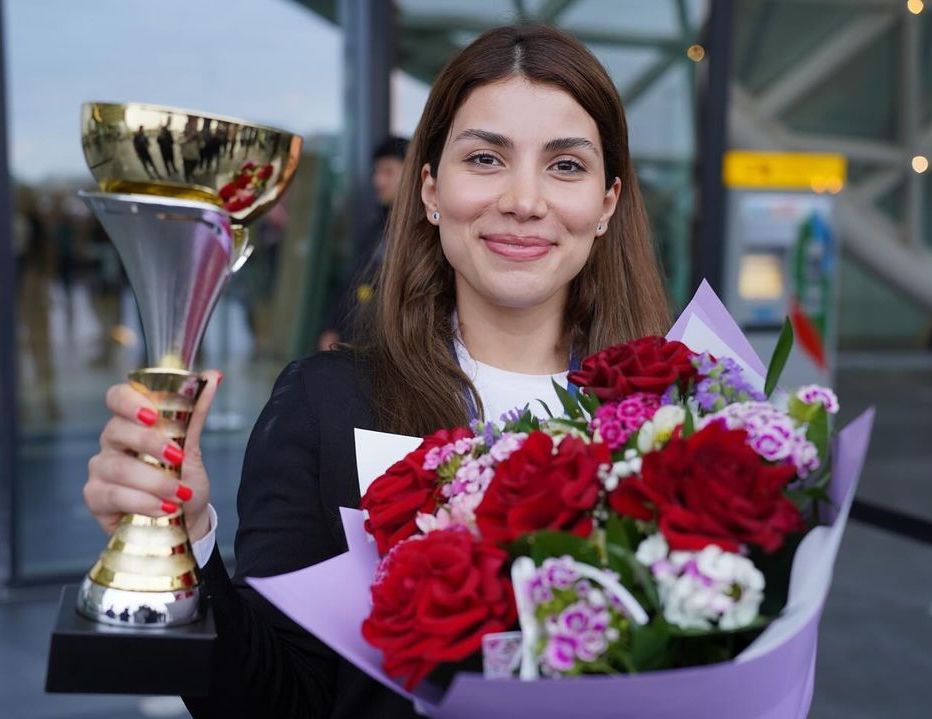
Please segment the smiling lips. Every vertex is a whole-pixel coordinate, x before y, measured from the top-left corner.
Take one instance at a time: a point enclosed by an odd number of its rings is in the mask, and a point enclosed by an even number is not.
[[[482,235],[481,238],[485,243],[489,250],[498,255],[511,260],[520,261],[536,260],[547,255],[556,244],[540,237],[505,235]]]

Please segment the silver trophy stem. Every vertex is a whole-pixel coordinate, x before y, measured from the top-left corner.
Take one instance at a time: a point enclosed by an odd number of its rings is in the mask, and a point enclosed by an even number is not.
[[[145,195],[127,195],[82,191],[81,196],[99,219],[118,251],[136,299],[142,321],[147,349],[148,365],[190,369],[211,313],[232,270],[234,241],[229,215],[223,210],[209,203]]]

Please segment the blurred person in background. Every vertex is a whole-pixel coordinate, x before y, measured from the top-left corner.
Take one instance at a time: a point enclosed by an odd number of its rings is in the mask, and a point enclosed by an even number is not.
[[[369,301],[373,293],[373,279],[377,274],[384,260],[385,245],[384,236],[389,215],[399,190],[404,162],[409,143],[408,139],[390,135],[373,151],[373,171],[371,180],[379,206],[378,214],[370,232],[371,244],[358,258],[354,258],[349,275],[349,281],[340,283],[339,289],[333,293],[324,322],[325,329],[318,339],[318,350],[326,351],[339,342],[347,340],[354,308]]]
[[[19,315],[20,341],[25,361],[24,366],[32,370],[31,398],[44,410],[44,420],[55,421],[61,417],[61,411],[57,401],[50,326],[52,299],[52,286],[55,275],[56,255],[38,198],[31,188],[21,187],[17,194],[17,204],[14,222],[14,246],[17,268],[17,308]],[[21,406],[26,412],[31,403],[23,402]],[[32,421],[38,421],[40,417],[24,417]]]

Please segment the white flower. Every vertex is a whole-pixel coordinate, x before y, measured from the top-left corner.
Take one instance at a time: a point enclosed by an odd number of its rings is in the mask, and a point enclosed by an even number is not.
[[[650,536],[641,542],[637,548],[635,556],[638,561],[645,566],[650,567],[657,562],[667,558],[669,551],[669,547],[667,542],[662,534],[659,532]]]
[[[655,411],[653,417],[641,426],[638,436],[638,449],[642,455],[662,448],[671,438],[676,428],[680,426],[685,422],[686,414],[686,409],[680,405],[663,405]],[[700,421],[695,411],[691,410],[695,426],[699,429]]]
[[[449,512],[446,508],[440,508],[435,515],[424,513],[418,513],[416,517],[415,523],[419,530],[425,534],[427,534],[433,531],[445,529],[449,527],[454,523]]]
[[[638,450],[643,454],[653,451],[655,443],[655,428],[652,421],[648,420],[642,424],[638,432],[637,441]]]
[[[610,492],[617,488],[621,480],[634,475],[640,474],[642,466],[642,460],[635,450],[627,450],[625,454],[626,459],[620,460],[610,465],[600,465],[599,472],[599,477],[605,490]]]
[[[682,406],[676,405],[663,405],[654,414],[652,421],[655,428],[655,444],[664,444],[670,439],[676,427],[682,425],[685,420],[685,410]]]
[[[716,626],[724,630],[733,630],[749,625],[758,615],[765,584],[764,576],[747,557],[724,551],[716,545],[709,545],[699,552],[675,551],[668,553],[668,544],[659,532],[644,540],[638,548],[635,558],[650,568],[658,586],[664,616],[669,623],[688,629],[710,629]]]

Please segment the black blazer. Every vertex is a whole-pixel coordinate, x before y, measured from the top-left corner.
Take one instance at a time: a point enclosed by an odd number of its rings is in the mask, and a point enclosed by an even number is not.
[[[400,719],[415,716],[411,703],[369,678],[273,607],[243,581],[245,576],[268,576],[296,570],[327,559],[347,550],[338,507],[358,507],[360,499],[354,449],[353,427],[374,429],[366,367],[347,352],[328,352],[288,365],[280,375],[250,437],[238,497],[239,525],[235,540],[236,572],[231,581],[216,548],[203,572],[219,636],[214,658],[212,694],[206,698],[184,698],[193,717],[307,717]],[[321,591],[339,591],[338,587],[321,587]]]

